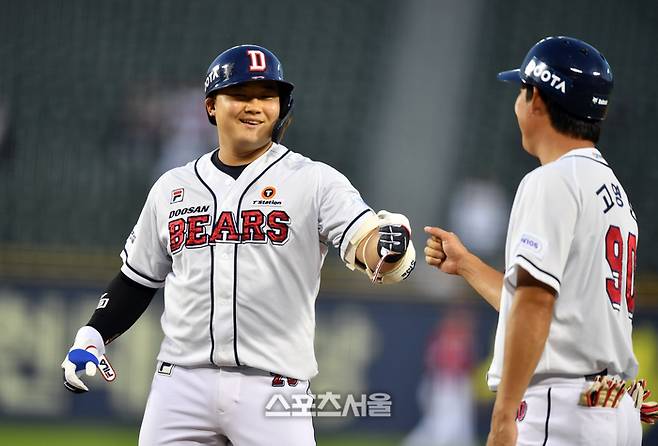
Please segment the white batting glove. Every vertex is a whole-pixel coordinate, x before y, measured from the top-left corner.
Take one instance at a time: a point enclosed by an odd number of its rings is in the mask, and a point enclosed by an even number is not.
[[[105,353],[105,346],[102,337],[98,331],[92,327],[88,326],[84,326],[78,330],[73,345],[61,365],[64,372],[64,384],[67,390],[77,393],[87,392],[89,389],[80,378],[84,373],[88,376],[94,376],[99,365],[100,360]]]

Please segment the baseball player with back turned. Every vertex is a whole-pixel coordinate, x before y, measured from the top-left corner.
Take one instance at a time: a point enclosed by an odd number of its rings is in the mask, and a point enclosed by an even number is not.
[[[166,172],[152,187],[140,216],[123,249],[121,271],[109,285],[87,325],[80,329],[62,365],[66,388],[79,393],[89,390],[79,376],[94,373],[98,364],[105,365],[104,346],[128,329],[143,313],[158,288],[164,287],[164,312],[161,319],[164,336],[140,432],[139,445],[315,445],[311,417],[266,417],[266,406],[276,392],[290,402],[309,391],[309,381],[318,371],[314,354],[315,302],[320,283],[320,270],[330,245],[335,247],[348,268],[365,272],[374,282],[391,283],[405,279],[414,268],[415,258],[408,219],[399,213],[373,212],[346,178],[331,167],[311,160],[279,144],[292,115],[293,85],[284,79],[280,62],[273,53],[260,46],[244,45],[225,50],[210,64],[205,81],[205,105],[209,120],[218,127],[219,148],[186,165]]]
[[[644,401],[648,395],[644,381],[626,384],[622,381],[635,378],[638,368],[631,337],[635,297],[634,278],[639,228],[627,193],[596,146],[614,80],[608,63],[601,53],[585,42],[570,37],[549,37],[532,46],[519,69],[499,73],[499,80],[521,84],[514,108],[526,152],[540,160],[541,166],[526,175],[518,187],[510,217],[506,245],[504,273],[496,271],[467,250],[455,234],[435,227],[424,228],[430,236],[425,249],[426,261],[443,272],[460,275],[499,312],[493,360],[487,376],[489,388],[497,392],[487,445],[641,445],[640,420],[653,422],[657,405]]]

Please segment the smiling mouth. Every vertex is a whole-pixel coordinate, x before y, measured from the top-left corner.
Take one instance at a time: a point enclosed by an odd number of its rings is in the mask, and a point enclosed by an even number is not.
[[[240,122],[247,125],[251,126],[255,126],[259,125],[263,123],[263,121],[248,119],[240,119]]]

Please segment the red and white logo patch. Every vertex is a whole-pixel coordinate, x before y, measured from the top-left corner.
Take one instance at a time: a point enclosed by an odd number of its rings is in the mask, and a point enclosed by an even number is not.
[[[184,193],[184,188],[180,188],[178,189],[172,190],[170,204],[182,202],[183,201]]]
[[[250,64],[249,68],[248,68],[250,72],[261,72],[265,71],[267,67],[266,64],[266,60],[265,55],[262,51],[258,50],[248,50],[247,53],[250,58]]]

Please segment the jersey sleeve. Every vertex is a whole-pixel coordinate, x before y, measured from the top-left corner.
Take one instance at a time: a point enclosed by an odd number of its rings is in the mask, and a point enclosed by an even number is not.
[[[550,286],[559,294],[561,282],[569,252],[571,248],[577,218],[579,210],[578,197],[573,180],[569,181],[562,173],[554,170],[547,170],[538,175],[534,174],[526,179],[519,191],[514,207],[510,223],[509,248],[506,278],[515,287],[519,267],[523,268],[536,279]]]
[[[149,194],[137,222],[129,236],[121,253],[123,263],[121,270],[127,277],[144,286],[154,288],[164,287],[166,277],[171,269],[171,258],[168,253],[165,242],[160,236],[157,214],[157,196],[158,182],[156,182]]]
[[[320,175],[318,189],[319,216],[318,225],[321,240],[332,245],[339,250],[340,257],[344,260],[346,248],[348,243],[359,228],[364,219],[370,214],[374,213],[370,207],[366,204],[359,193],[344,175],[327,165],[320,164]]]

